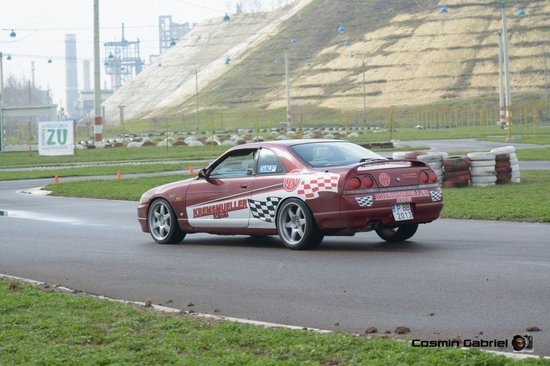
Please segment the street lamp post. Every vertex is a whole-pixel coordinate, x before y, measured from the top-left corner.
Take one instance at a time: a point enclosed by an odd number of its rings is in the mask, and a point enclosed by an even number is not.
[[[508,131],[508,139],[511,139],[512,131],[512,108],[511,110],[512,102],[511,94],[510,77],[510,72],[509,49],[508,38],[507,21],[505,5],[504,1],[501,8],[502,28],[502,46],[504,68],[505,78],[505,92],[506,114],[506,119]]]
[[[287,109],[286,118],[287,116],[286,126],[287,130],[289,129],[292,123],[291,107],[290,94],[289,71],[288,58],[288,47],[285,47],[284,50],[285,72],[286,89]]]
[[[94,143],[95,147],[100,148],[104,147],[103,142],[103,123],[101,103],[101,96],[100,69],[100,59],[99,36],[99,0],[94,0],[94,105],[95,109],[94,130]]]
[[[197,69],[195,69],[195,73],[196,89],[196,129],[198,132],[199,128],[199,122],[200,124],[199,115],[199,90],[198,77],[198,73]]]
[[[3,122],[3,115],[4,97],[4,93],[3,72],[3,55],[1,51],[0,54],[0,152],[4,151],[4,136],[3,129],[4,131]]]
[[[362,60],[362,71],[363,91],[363,116],[365,127],[367,123],[367,116],[366,97],[366,80],[365,76],[366,68],[366,64],[364,58]]]
[[[503,84],[504,80],[503,79],[503,64],[502,41],[502,32],[498,31],[498,60],[499,72],[498,70],[499,78],[499,105],[500,109],[499,120],[499,127],[504,128],[506,124],[506,107],[504,93],[505,88]]]
[[[542,47],[544,60],[544,121],[548,123],[548,96],[547,75],[547,58],[545,45],[546,41],[541,44]]]

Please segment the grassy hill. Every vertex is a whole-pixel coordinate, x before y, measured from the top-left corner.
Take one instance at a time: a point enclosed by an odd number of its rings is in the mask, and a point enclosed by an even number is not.
[[[493,0],[447,0],[448,14],[439,13],[440,2],[432,0],[302,0],[302,9],[282,9],[278,15],[288,17],[275,27],[257,19],[267,19],[270,15],[255,15],[257,28],[231,28],[231,24],[221,24],[225,31],[217,36],[218,42],[236,48],[235,37],[245,39],[261,36],[256,43],[249,43],[245,50],[232,56],[232,64],[201,85],[200,96],[201,121],[224,118],[225,124],[249,125],[258,119],[268,126],[285,119],[286,102],[284,49],[288,47],[292,104],[296,120],[303,116],[305,122],[343,120],[345,114],[356,120],[363,120],[363,99],[365,95],[369,116],[380,114],[386,119],[389,108],[396,108],[399,116],[404,115],[411,119],[428,108],[452,108],[456,106],[474,105],[497,110],[498,86],[498,43],[497,32],[500,28],[500,9]],[[510,45],[513,102],[541,103],[544,92],[544,62],[542,42],[550,38],[550,3],[546,0],[509,1],[507,9]],[[196,105],[194,90],[194,74],[182,66],[180,82],[190,89],[185,93],[164,96],[175,102],[152,106],[142,114],[135,114],[137,118],[192,118]],[[520,17],[517,10],[524,6],[527,16]],[[340,25],[345,25],[345,33],[337,32]],[[365,76],[365,93],[363,93],[363,71]],[[545,51],[550,56],[550,42]],[[198,52],[205,58],[211,54]],[[289,41],[296,37],[296,45]]]

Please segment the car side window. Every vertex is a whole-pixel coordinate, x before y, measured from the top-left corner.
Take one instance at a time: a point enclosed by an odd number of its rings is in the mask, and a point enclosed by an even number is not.
[[[284,171],[283,167],[281,163],[274,152],[264,148],[260,150],[257,168],[256,171],[258,175],[276,174],[281,173]]]
[[[234,152],[222,161],[210,172],[209,177],[213,179],[232,178],[251,176],[254,170],[254,160],[255,150],[239,150]]]

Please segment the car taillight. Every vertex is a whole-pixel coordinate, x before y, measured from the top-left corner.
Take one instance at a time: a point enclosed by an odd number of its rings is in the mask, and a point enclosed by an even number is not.
[[[437,181],[437,174],[436,176],[435,172],[431,171],[427,174],[429,174],[429,177],[430,183],[436,183]]]
[[[371,188],[374,184],[374,180],[369,176],[367,176],[363,178],[363,187],[366,188]]]
[[[420,183],[425,184],[429,182],[430,178],[427,172],[426,171],[422,171],[419,175],[419,179]]]
[[[355,190],[360,188],[361,186],[361,182],[359,178],[357,177],[353,177],[347,181],[346,188],[346,189],[351,190]]]

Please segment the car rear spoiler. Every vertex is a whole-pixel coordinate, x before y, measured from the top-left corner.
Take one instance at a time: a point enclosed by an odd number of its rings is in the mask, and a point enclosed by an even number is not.
[[[426,167],[426,164],[423,162],[415,160],[406,160],[388,160],[371,162],[367,163],[363,163],[355,168],[358,172],[382,169],[395,169],[399,168],[420,167]]]

